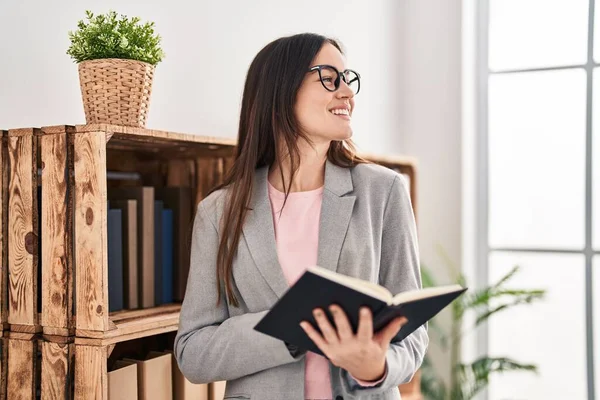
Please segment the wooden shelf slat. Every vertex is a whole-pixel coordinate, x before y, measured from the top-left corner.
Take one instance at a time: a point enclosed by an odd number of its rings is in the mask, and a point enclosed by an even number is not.
[[[232,157],[237,143],[237,139],[165,131],[105,124],[44,126],[42,129],[46,134],[63,133],[67,130],[72,134],[85,133],[104,132],[107,149],[126,151],[131,151],[137,153],[146,153],[157,159],[169,159],[183,157]],[[32,129],[13,130],[13,135],[25,134]]]
[[[109,319],[112,323],[112,329],[103,332],[77,329],[75,341],[76,344],[103,346],[168,332],[177,331],[179,322],[180,304],[169,304],[148,309],[130,310],[117,312],[110,315]]]
[[[188,144],[195,143],[207,145],[211,144],[221,146],[232,147],[236,145],[237,140],[225,138],[193,134],[172,132],[157,130],[139,128],[104,124],[90,124],[88,125],[79,125],[75,126],[76,132],[99,132],[103,131],[113,135],[123,138],[129,137],[133,139],[138,138],[157,141],[180,142]]]

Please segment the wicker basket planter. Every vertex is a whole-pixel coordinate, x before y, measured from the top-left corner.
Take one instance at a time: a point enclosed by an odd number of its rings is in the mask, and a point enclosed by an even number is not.
[[[87,124],[95,124],[102,123],[138,127],[145,127],[146,123],[151,93],[153,76],[155,67],[150,64],[136,60],[107,58],[103,59],[90,60],[79,63],[79,76],[85,114]]]

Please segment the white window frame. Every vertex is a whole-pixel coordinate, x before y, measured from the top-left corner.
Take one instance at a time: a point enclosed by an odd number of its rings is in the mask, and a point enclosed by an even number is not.
[[[586,363],[588,400],[596,400],[595,386],[600,384],[594,382],[594,346],[600,346],[600,343],[594,343],[592,276],[592,265],[594,256],[600,254],[600,249],[594,251],[592,240],[592,185],[593,161],[592,148],[593,123],[600,123],[592,119],[593,107],[593,79],[594,69],[600,67],[600,63],[593,62],[595,0],[589,0],[587,58],[586,64],[556,67],[507,70],[490,70],[488,61],[489,45],[489,0],[462,0],[463,35],[462,40],[463,81],[462,85],[463,161],[463,257],[464,273],[469,282],[473,282],[475,287],[483,287],[488,283],[489,257],[492,251],[581,254],[585,256],[585,287]],[[489,246],[489,210],[488,97],[489,79],[491,75],[568,69],[583,68],[586,73],[586,92],[585,215],[585,246],[582,252],[578,250],[526,248],[497,248]],[[489,333],[487,324],[483,324],[479,330],[474,342],[463,344],[462,357],[469,360],[488,353],[488,344]],[[488,399],[488,392],[484,390],[479,398]]]

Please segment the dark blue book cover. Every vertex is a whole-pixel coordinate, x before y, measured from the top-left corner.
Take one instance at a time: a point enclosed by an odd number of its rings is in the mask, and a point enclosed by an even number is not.
[[[163,201],[155,200],[154,215],[154,269],[155,273],[154,282],[154,291],[155,305],[159,305],[162,304],[163,292],[163,271],[162,262],[163,256],[162,229],[162,220],[164,205]]]
[[[174,245],[173,254],[173,301],[178,302],[183,301],[189,272],[190,240],[190,236],[192,229],[195,194],[192,197],[192,189],[189,187],[163,187],[159,188],[155,188],[155,199],[164,201],[164,207],[173,210],[173,216],[174,232],[173,241]]]
[[[163,209],[162,218],[162,243],[163,247],[162,260],[162,303],[173,303],[173,264],[174,256],[173,252],[174,242],[173,210],[169,209]]]
[[[107,224],[107,244],[108,266],[108,292],[109,312],[123,310],[123,267],[122,218],[122,213],[120,209],[108,209]]]

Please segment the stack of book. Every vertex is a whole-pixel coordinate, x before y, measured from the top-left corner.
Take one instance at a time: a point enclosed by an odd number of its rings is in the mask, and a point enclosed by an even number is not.
[[[111,369],[108,373],[108,384],[109,400],[130,400],[134,399],[151,400],[222,400],[213,395],[208,384],[193,384],[182,375],[171,351],[150,351],[143,359],[123,358],[114,362]]]
[[[193,215],[192,193],[189,187],[163,187],[137,186],[129,187],[108,188],[107,242],[108,254],[108,277],[109,311],[154,307],[183,300],[189,267],[189,245]]]

